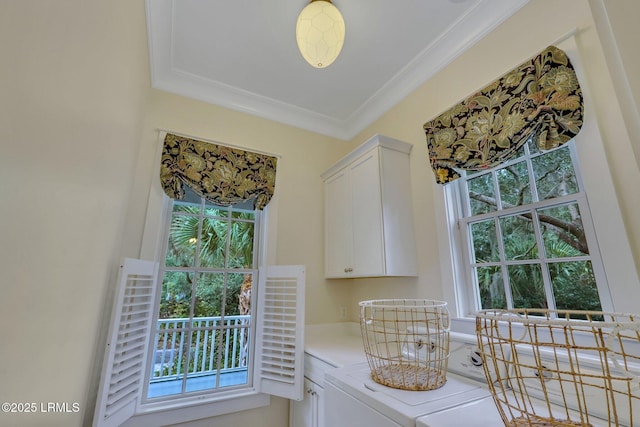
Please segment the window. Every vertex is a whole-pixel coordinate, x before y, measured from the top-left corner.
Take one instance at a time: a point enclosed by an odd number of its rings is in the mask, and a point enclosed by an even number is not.
[[[494,308],[520,308],[524,307],[558,309],[601,310],[608,291],[585,192],[582,183],[573,141],[552,151],[541,152],[530,142],[522,147],[515,158],[491,170],[473,173],[461,172],[462,178],[451,184],[457,187],[459,214],[458,224],[462,245],[465,282],[472,286],[466,290],[467,304],[472,310]]]
[[[268,169],[267,193],[254,196],[262,210],[254,210],[253,201],[239,202],[232,207],[217,206],[197,196],[188,186],[184,188],[185,197],[177,201],[163,195],[164,186],[150,191],[142,253],[156,261],[125,259],[120,267],[94,417],[94,427],[120,426],[132,418],[132,425],[159,425],[170,422],[175,424],[268,405],[270,395],[293,399],[302,398],[305,266],[265,266],[267,255],[267,229],[275,229],[275,218],[269,219],[267,203],[273,191],[274,169]],[[184,139],[178,142],[188,149],[195,145],[209,153],[216,150],[223,155],[255,162],[260,161],[260,156],[224,147],[208,147],[205,142]],[[176,147],[175,135],[159,135],[166,144],[161,148]],[[162,169],[183,163],[166,158]],[[238,167],[246,166],[248,162],[240,161]],[[212,177],[218,169],[212,166]]]
[[[490,170],[465,175],[462,180],[450,180],[455,176],[437,171],[436,182],[449,182],[434,193],[443,297],[455,315],[451,326],[461,332],[475,333],[470,319],[478,309],[492,305],[507,307],[533,303],[551,308],[581,305],[572,302],[574,289],[591,296],[587,299],[590,307],[596,307],[595,292],[602,310],[631,313],[637,311],[635,294],[640,283],[634,262],[632,249],[618,201],[624,194],[618,194],[611,178],[604,142],[605,135],[600,131],[592,100],[575,38],[569,37],[556,44],[571,60],[583,93],[584,119],[579,132],[566,148],[540,153],[530,146],[522,148],[509,161]],[[534,293],[524,295],[509,282],[523,272],[531,276]],[[544,169],[548,159],[545,155],[561,156],[563,170]],[[581,224],[582,230],[576,228],[560,233],[561,228],[552,226],[559,216],[560,225]],[[516,242],[526,246],[526,251],[513,251]],[[446,150],[449,139],[445,137],[441,142]],[[564,188],[553,184],[560,178]],[[567,277],[576,280],[569,287]],[[444,169],[452,163],[441,164]],[[425,124],[425,131],[433,128]],[[561,172],[568,176],[555,176]],[[567,169],[569,159],[572,169]],[[463,156],[458,159],[467,162]]]
[[[187,187],[185,200],[172,202],[172,213],[166,226],[165,256],[160,268],[162,283],[153,334],[154,339],[151,349],[153,361],[150,366],[146,397],[149,401],[178,395],[183,396],[199,392],[209,392],[241,386],[252,386],[251,365],[254,329],[250,320],[254,317],[251,300],[252,285],[257,274],[256,261],[258,235],[256,229],[260,222],[260,212],[249,206],[219,207],[198,196]]]

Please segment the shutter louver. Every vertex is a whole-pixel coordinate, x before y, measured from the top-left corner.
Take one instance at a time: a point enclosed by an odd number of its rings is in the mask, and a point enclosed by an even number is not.
[[[261,272],[260,277],[257,339],[260,351],[259,356],[259,388],[263,392],[290,399],[301,400],[303,395],[303,376],[304,298],[305,272],[303,266],[269,266]]]
[[[156,287],[157,263],[132,259],[125,259],[120,271],[116,298],[108,341],[93,425],[97,427],[119,426],[135,413],[136,405],[140,397],[145,361],[146,348],[148,344]]]

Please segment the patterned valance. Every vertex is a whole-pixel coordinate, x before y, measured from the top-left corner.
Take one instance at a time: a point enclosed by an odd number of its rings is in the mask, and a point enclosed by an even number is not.
[[[476,171],[494,167],[513,156],[530,137],[542,151],[554,148],[572,139],[581,129],[583,117],[583,97],[576,74],[566,54],[554,46],[550,46],[538,55],[509,72],[477,93],[464,100],[436,118],[424,124],[429,152],[430,162],[438,183],[443,184],[459,178],[458,169]]]
[[[184,184],[197,194],[217,205],[226,206],[252,200],[256,209],[263,209],[269,202],[274,193],[275,185],[277,158],[270,156],[178,136],[171,134],[167,134],[164,141],[161,163],[160,179],[164,191],[169,197],[179,200],[184,198]]]

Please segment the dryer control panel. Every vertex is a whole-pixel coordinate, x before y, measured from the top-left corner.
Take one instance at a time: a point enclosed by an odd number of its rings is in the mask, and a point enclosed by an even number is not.
[[[456,374],[476,380],[486,382],[482,358],[478,351],[477,342],[477,337],[473,335],[451,332],[450,335],[450,351],[448,365],[448,371],[452,372]]]

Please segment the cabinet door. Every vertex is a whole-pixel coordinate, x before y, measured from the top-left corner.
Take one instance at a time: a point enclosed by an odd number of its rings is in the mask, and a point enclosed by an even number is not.
[[[327,427],[341,426],[356,427],[403,427],[378,411],[352,395],[345,392],[339,389],[331,383],[325,382],[325,405],[324,407],[325,419]]]
[[[379,149],[373,149],[356,160],[349,168],[349,172],[351,184],[352,228],[353,241],[352,245],[353,269],[353,276],[376,276],[385,274],[384,253],[384,244],[379,157]]]
[[[322,175],[325,185],[325,278],[343,278],[397,276],[413,276],[417,275],[412,205],[411,178],[409,169],[411,144],[377,135],[339,161]]]
[[[300,401],[290,401],[291,408],[290,413],[290,427],[325,427],[324,420],[324,388],[305,378],[304,383],[304,399]]]
[[[348,169],[343,169],[327,180],[325,184],[325,240],[325,269],[327,277],[343,277],[348,276],[352,267],[352,260],[351,256],[353,249],[352,241],[351,206],[351,196]]]
[[[325,412],[324,408],[325,402],[325,395],[324,388],[317,384],[313,383],[314,387],[315,394],[314,396],[316,401],[315,405],[316,405],[316,427],[325,427]]]
[[[313,404],[310,392],[310,381],[305,378],[304,381],[304,399],[300,400],[290,400],[291,409],[289,412],[289,424],[293,427],[313,427]]]

